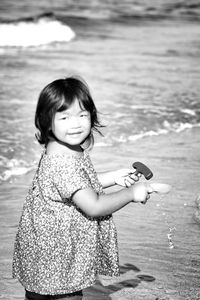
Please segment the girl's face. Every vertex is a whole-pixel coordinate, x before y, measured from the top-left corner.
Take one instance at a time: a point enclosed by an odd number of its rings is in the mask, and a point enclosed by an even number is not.
[[[60,112],[56,112],[54,119],[52,123],[52,129],[53,133],[57,139],[71,146],[80,145],[86,138],[90,133],[91,129],[91,119],[90,112],[87,111],[80,107],[79,101],[75,100],[72,104],[67,110]]]

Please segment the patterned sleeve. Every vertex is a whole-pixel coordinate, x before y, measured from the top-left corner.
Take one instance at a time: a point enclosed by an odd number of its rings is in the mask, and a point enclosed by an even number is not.
[[[63,199],[69,199],[78,191],[92,186],[91,185],[90,179],[83,165],[78,161],[74,159],[70,159],[70,160],[63,163],[58,163],[56,167],[56,171],[54,179],[54,184],[60,195]]]

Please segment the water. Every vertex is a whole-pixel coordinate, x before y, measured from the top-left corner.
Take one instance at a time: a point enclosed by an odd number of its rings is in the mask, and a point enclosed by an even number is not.
[[[188,1],[151,1],[151,5],[146,1],[84,1],[45,1],[38,2],[31,1],[1,1],[0,14],[0,74],[1,78],[0,97],[1,104],[0,119],[0,180],[7,180],[13,175],[19,175],[31,169],[38,154],[38,148],[34,140],[34,128],[33,124],[35,107],[38,95],[41,89],[50,81],[69,74],[81,74],[88,82],[95,99],[97,106],[102,113],[102,122],[107,125],[104,140],[97,138],[96,146],[102,147],[109,145],[114,147],[119,143],[131,143],[145,137],[182,131],[200,125],[200,117],[199,88],[197,83],[199,79],[199,28],[200,4],[196,0],[189,4]]]

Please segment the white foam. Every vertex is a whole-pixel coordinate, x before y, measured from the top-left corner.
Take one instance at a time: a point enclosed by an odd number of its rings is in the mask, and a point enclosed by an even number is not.
[[[181,109],[181,113],[182,112],[186,114],[190,114],[188,115],[195,116],[196,114],[196,112],[194,110],[188,109]]]
[[[153,130],[145,132],[144,132],[134,135],[128,137],[128,140],[133,141],[137,141],[135,140],[141,139],[145,137],[152,136],[156,136],[162,134],[166,134],[169,132],[165,129],[160,129],[157,131],[153,131]]]
[[[36,22],[23,22],[4,24],[0,24],[0,46],[3,47],[8,46],[19,47],[23,47],[36,46],[48,44],[54,42],[65,42],[69,41],[75,37],[74,31],[68,26],[56,20],[41,19]]]
[[[179,133],[180,132],[185,131],[183,130],[191,129],[195,127],[200,127],[200,123],[193,124],[189,123],[176,122],[172,124],[171,124],[167,121],[166,120],[163,122],[163,126],[170,132],[170,131]]]
[[[5,181],[9,179],[10,177],[14,176],[18,176],[28,173],[31,169],[32,168],[20,167],[17,167],[13,168],[14,169],[4,171],[0,178],[1,178],[1,180]]]
[[[193,128],[195,126],[189,123],[179,123],[177,127],[176,129],[175,127],[175,132],[179,133],[180,132],[184,131],[184,130]]]
[[[4,171],[1,173],[0,177],[0,181],[5,181],[9,179],[14,176],[18,176],[23,175],[34,169],[34,164],[30,165],[30,164],[28,165],[25,161],[16,159],[15,158],[11,159],[10,160],[2,156],[0,156],[0,164],[1,168],[2,166],[4,167]]]
[[[149,110],[153,111],[162,110],[166,110],[167,108],[166,106],[150,105],[131,105],[131,109],[134,110]]]
[[[200,127],[200,123],[194,124],[188,123],[184,123],[178,122],[171,124],[167,121],[164,121],[163,124],[164,128],[162,129],[146,131],[147,132],[141,132],[138,134],[132,135],[127,138],[130,141],[135,141],[141,139],[145,137],[156,136],[166,134],[170,132],[174,132],[178,133],[188,129],[191,129],[196,127]],[[123,142],[119,139],[118,140],[119,142]]]

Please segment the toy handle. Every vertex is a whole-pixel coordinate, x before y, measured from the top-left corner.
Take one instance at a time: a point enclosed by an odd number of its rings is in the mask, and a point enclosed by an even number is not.
[[[137,170],[133,173],[136,175],[139,173],[143,174],[145,178],[145,179],[149,180],[150,179],[153,177],[153,174],[151,170],[144,164],[140,162],[134,162],[132,165],[134,169],[135,169]]]

